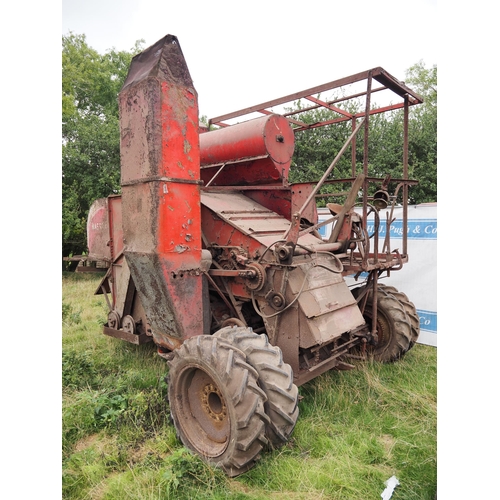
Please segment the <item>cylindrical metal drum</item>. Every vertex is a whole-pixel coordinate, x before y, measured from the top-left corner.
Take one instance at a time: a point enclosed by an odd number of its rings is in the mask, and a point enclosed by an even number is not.
[[[201,166],[216,164],[264,156],[269,156],[275,164],[285,164],[290,162],[294,151],[294,133],[287,119],[280,115],[272,114],[206,133],[200,134],[200,160]]]

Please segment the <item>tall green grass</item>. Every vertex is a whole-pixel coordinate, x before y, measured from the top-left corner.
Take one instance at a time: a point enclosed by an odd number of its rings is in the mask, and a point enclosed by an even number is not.
[[[62,490],[64,499],[138,499],[215,499],[358,500],[379,499],[388,478],[395,475],[401,483],[393,493],[392,499],[433,500],[437,491],[436,438],[437,353],[435,348],[417,344],[400,362],[392,364],[358,363],[355,370],[345,372],[329,372],[300,387],[300,416],[290,442],[280,450],[263,453],[262,458],[252,470],[232,480],[186,451],[176,437],[175,429],[169,420],[164,379],[168,369],[165,361],[157,355],[153,345],[136,346],[102,335],[102,326],[108,314],[103,295],[93,295],[101,276],[64,273],[62,281],[62,319],[63,329],[62,379],[63,383],[62,426],[63,463],[62,468]]]

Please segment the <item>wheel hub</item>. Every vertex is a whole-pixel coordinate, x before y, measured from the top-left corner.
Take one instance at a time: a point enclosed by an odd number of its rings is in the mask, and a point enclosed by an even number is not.
[[[194,369],[189,383],[190,376],[185,379],[188,383],[186,395],[188,405],[183,412],[186,419],[186,429],[199,449],[208,456],[218,456],[226,448],[230,432],[230,421],[224,396],[218,386],[209,374],[200,369]]]
[[[377,340],[376,345],[384,345],[388,340],[388,333],[389,327],[385,318],[381,317],[382,315],[379,310],[378,312],[377,317]]]
[[[209,383],[204,388],[202,392],[201,399],[202,407],[213,420],[217,422],[222,422],[227,416],[227,408],[225,404],[224,399],[221,394],[217,387],[213,384]]]

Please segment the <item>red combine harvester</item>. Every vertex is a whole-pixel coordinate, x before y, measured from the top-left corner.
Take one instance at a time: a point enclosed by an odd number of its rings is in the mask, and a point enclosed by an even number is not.
[[[402,234],[402,250],[392,250],[388,235],[379,249],[378,232],[368,235],[367,220],[372,217],[376,225],[391,224],[394,220],[379,221],[378,208],[395,206],[398,195],[407,208],[408,187],[417,182],[408,179],[407,148],[409,106],[421,103],[423,99],[380,67],[212,120],[218,129],[200,134],[196,92],[176,36],[168,35],[132,59],[130,70],[119,96],[121,139],[121,194],[95,201],[88,218],[89,259],[109,262],[109,268],[96,293],[103,293],[110,309],[103,333],[136,344],[154,342],[160,355],[168,360],[168,397],[173,422],[183,444],[233,477],[251,468],[264,448],[277,448],[288,441],[298,418],[298,386],[329,370],[353,368],[351,360],[370,357],[383,362],[396,361],[414,345],[420,332],[417,311],[404,293],[378,282],[380,275],[399,269],[408,261],[406,235]],[[300,130],[351,120],[353,133],[317,183],[290,184],[287,179],[294,151],[294,137]],[[371,114],[399,108],[404,108],[403,179],[368,177],[368,122]],[[323,102],[313,95],[357,82],[366,82],[366,111],[355,116],[339,108],[335,102]],[[313,102],[310,109],[323,106],[339,113],[339,119],[309,125],[300,121],[299,111],[280,116],[266,109],[303,98]],[[364,133],[365,158],[362,171],[357,172],[354,153],[351,178],[327,180],[342,154],[355,143],[359,131]],[[349,186],[345,191],[329,193],[344,202],[327,204],[332,217],[319,224],[316,203],[322,186]],[[376,110],[370,107],[370,94],[381,89],[392,91],[402,102]],[[367,276],[362,285],[350,291],[345,275]],[[262,116],[232,125],[226,121],[256,112]],[[332,222],[332,233],[326,241],[320,236],[318,228]],[[383,86],[372,90],[374,80]]]

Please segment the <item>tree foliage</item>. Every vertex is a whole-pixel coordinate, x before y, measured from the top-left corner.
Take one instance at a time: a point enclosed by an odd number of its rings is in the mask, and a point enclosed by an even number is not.
[[[409,132],[409,162],[410,176],[419,180],[419,185],[411,189],[411,193],[417,203],[437,201],[437,66],[433,64],[432,68],[426,68],[422,60],[408,69],[406,73],[406,84],[412,88],[424,98],[424,104],[411,108],[411,122]]]
[[[119,121],[117,97],[128,71],[132,57],[141,50],[142,41],[138,41],[131,51],[117,51],[113,49],[102,55],[87,45],[85,35],[70,34],[62,37],[62,247],[63,255],[80,254],[86,249],[86,220],[89,208],[95,199],[120,191],[120,180]]]
[[[329,166],[352,132],[350,120],[340,123],[309,129],[295,134],[295,150],[290,171],[290,182],[307,182],[318,180]],[[330,120],[339,116],[323,107],[314,109],[302,112],[299,116],[299,121],[309,124]],[[351,157],[346,153],[340,160],[331,176],[332,178],[351,177]],[[359,110],[353,102],[348,111],[354,113]],[[301,110],[301,102],[297,101],[294,106],[295,110]]]
[[[424,62],[420,61],[408,69],[406,75],[406,84],[418,93],[424,98],[424,104],[410,107],[409,142],[409,177],[419,181],[419,185],[410,188],[410,202],[419,203],[437,201],[437,67],[426,68]],[[296,146],[290,176],[292,182],[317,181],[331,163],[352,132],[351,122],[346,122],[310,129],[296,134]],[[370,176],[384,177],[389,173],[394,177],[401,177],[403,173],[403,111],[399,110],[370,116],[368,159],[368,172]],[[316,122],[339,118],[337,114],[324,108],[317,108],[294,115],[302,121],[311,124]],[[351,157],[349,148],[330,175],[330,179],[351,177]],[[362,168],[364,144],[362,132],[359,132],[356,143],[356,163],[358,173]],[[364,111],[364,104],[360,101],[353,101],[347,111],[354,113]],[[301,102],[297,101],[289,111],[301,110]]]

